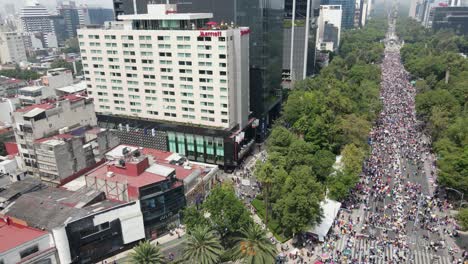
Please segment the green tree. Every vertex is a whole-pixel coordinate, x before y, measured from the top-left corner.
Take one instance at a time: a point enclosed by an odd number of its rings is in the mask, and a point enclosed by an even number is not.
[[[460,210],[457,215],[457,219],[459,223],[464,231],[468,230],[468,208],[467,208]]]
[[[80,50],[79,43],[77,38],[71,38],[65,41],[65,47],[63,51],[66,53],[76,53],[80,52]]]
[[[183,222],[188,230],[193,230],[195,226],[209,226],[209,220],[204,217],[203,212],[204,211],[199,210],[194,206],[187,206],[182,212],[182,218]]]
[[[70,70],[74,72],[75,75],[80,74],[82,70],[82,66],[81,62],[77,61],[75,62],[76,66],[76,73],[73,66],[73,63],[67,62],[67,61],[62,59],[58,59],[51,63],[51,68],[65,68]]]
[[[243,263],[248,264],[266,264],[275,263],[275,259],[277,252],[276,248],[269,240],[266,236],[265,231],[261,227],[256,224],[253,224],[241,229],[239,237],[234,238],[235,244],[233,251],[233,259],[239,260]]]
[[[224,252],[224,250],[221,244],[220,240],[217,235],[206,226],[198,226],[191,230],[185,243],[184,247],[184,251],[182,255],[183,263],[192,264],[213,264],[220,263],[220,259]]]
[[[350,144],[345,146],[342,152],[342,160],[344,168],[344,172],[351,175],[357,176],[361,173],[362,169],[362,165],[365,157],[366,155],[365,151],[353,144]]]
[[[209,219],[213,228],[219,233],[224,244],[228,244],[228,237],[237,232],[242,228],[252,223],[252,220],[249,213],[241,201],[237,198],[231,185],[225,184],[214,189],[213,189],[203,205],[203,209],[210,214]]]
[[[148,241],[143,241],[145,242],[141,242],[136,246],[134,247],[132,252],[129,255],[131,264],[160,264],[165,263],[165,259],[161,252],[160,252],[159,248],[153,245]]]

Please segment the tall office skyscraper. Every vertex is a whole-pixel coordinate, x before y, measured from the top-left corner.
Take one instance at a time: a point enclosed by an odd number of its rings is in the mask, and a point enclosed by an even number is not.
[[[315,70],[315,45],[317,25],[316,22],[319,14],[320,0],[285,0],[284,21],[283,52],[283,83],[285,87],[290,87],[292,83],[297,80],[301,80],[313,74]]]
[[[178,5],[178,12],[192,12],[213,13],[212,21],[231,23],[232,21],[235,25],[248,27],[251,29],[250,40],[250,105],[253,116],[259,119],[259,128],[257,134],[257,140],[263,140],[266,136],[274,120],[278,117],[280,112],[283,52],[283,38],[284,0],[264,0],[260,1],[244,0],[193,0],[189,2],[181,0],[171,0],[170,2]],[[113,0],[115,15],[124,14],[133,14],[136,6],[137,13],[146,12],[146,7],[142,8],[143,4],[151,1],[149,0]],[[161,0],[158,2],[165,2],[165,0]]]
[[[84,26],[85,25],[102,25],[107,21],[113,21],[114,19],[114,10],[106,8],[98,7],[89,7],[85,5],[83,5],[78,8],[78,13],[80,21],[80,25]]]
[[[79,28],[79,19],[78,10],[74,2],[72,1],[67,1],[58,6],[57,10],[62,17],[63,17],[65,28],[65,30],[64,34],[65,40],[71,38],[76,37],[76,33],[78,28]]]
[[[342,24],[341,28],[344,29],[350,29],[354,28],[355,8],[356,3],[355,5],[356,0],[321,0],[321,5],[341,5],[342,11],[343,12],[342,19]]]

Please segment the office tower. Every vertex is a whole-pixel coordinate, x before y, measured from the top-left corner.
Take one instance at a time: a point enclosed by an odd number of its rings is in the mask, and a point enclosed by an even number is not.
[[[301,80],[314,73],[315,61],[315,49],[316,31],[317,27],[316,22],[319,12],[320,0],[285,0],[284,21],[283,52],[283,87],[292,87],[292,83],[297,80]]]
[[[432,27],[434,30],[449,29],[453,30],[456,34],[463,35],[468,35],[468,7],[464,6],[454,6],[452,7],[438,7],[434,9],[434,14],[433,18]]]
[[[65,30],[63,34],[65,40],[76,37],[76,32],[79,27],[80,22],[79,19],[78,10],[74,2],[72,1],[68,1],[70,2],[64,2],[56,8],[59,14],[63,19],[64,21],[64,26]]]
[[[113,21],[114,19],[114,11],[111,9],[99,7],[89,7],[85,5],[81,5],[78,9],[79,18],[81,27],[82,26],[87,25],[102,25],[107,21]]]
[[[17,32],[0,32],[0,64],[13,63],[27,62],[26,51],[22,35]]]
[[[342,11],[340,5],[320,5],[320,15],[318,20],[317,39],[317,50],[324,51],[337,51],[340,42]]]
[[[322,0],[320,5],[341,5],[342,13],[342,21],[341,28],[344,29],[350,29],[354,28],[355,6],[355,1],[357,0]]]
[[[241,151],[242,142],[249,142],[254,135],[251,131],[253,119],[249,119],[249,29],[211,22],[212,14],[206,13],[177,13],[176,5],[164,5],[149,4],[148,14],[134,15],[120,15],[121,22],[116,21],[108,24],[103,28],[92,27],[79,30],[79,39],[85,73],[87,78],[89,94],[96,99],[96,110],[103,123],[112,123],[124,143],[135,144],[181,153],[192,159],[229,166],[234,165]]]
[[[409,18],[410,17],[415,19],[416,17],[417,6],[419,2],[419,0],[410,0],[409,14]]]
[[[57,41],[54,29],[54,25],[51,16],[45,7],[37,3],[33,5],[24,6],[20,12],[20,17],[23,28],[23,30],[33,36],[41,35],[43,37],[39,38],[44,42],[45,47],[53,47]],[[31,43],[33,40],[27,42],[27,48],[31,48],[32,44]]]

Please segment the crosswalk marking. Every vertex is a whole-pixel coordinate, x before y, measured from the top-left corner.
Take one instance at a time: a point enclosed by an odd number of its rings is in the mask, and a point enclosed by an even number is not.
[[[392,244],[382,247],[377,245],[377,240],[355,239],[353,244],[350,248],[351,252],[349,259],[356,259],[360,263],[368,263],[371,254],[370,249],[374,247],[375,255],[375,264],[388,264],[392,259],[395,263],[418,264],[451,264],[450,258],[447,256],[440,256],[428,251],[425,246],[426,246],[428,242],[422,239],[417,241],[418,245],[414,250],[410,251],[411,256],[406,255],[406,261],[400,262]],[[335,251],[337,250],[343,252],[347,247],[350,237],[349,235],[344,235],[335,243]]]

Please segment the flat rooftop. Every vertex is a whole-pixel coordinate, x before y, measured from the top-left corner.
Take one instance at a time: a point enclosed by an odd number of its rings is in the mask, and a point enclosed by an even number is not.
[[[85,96],[73,94],[69,94],[71,95],[66,95],[61,97],[57,100],[49,100],[48,102],[40,104],[36,104],[17,109],[15,112],[27,113],[36,109],[48,110],[57,107],[57,102],[59,102],[67,100],[71,102],[71,103],[87,99],[91,99]]]
[[[179,154],[160,150],[145,148],[141,148],[130,145],[119,145],[104,155],[108,161],[94,170],[88,173],[85,177],[92,177],[104,180],[108,182],[117,182],[126,184],[133,187],[140,187],[166,180],[168,176],[175,172],[175,176],[177,179],[182,181],[191,175],[196,174],[207,174],[212,167],[208,165],[190,163],[190,166],[181,163],[185,158]],[[143,159],[148,158],[149,165],[144,171],[144,172],[137,176],[131,176],[111,169],[111,166],[118,166],[118,161],[124,157],[123,152],[124,148],[131,153],[137,150],[141,152],[141,156],[138,158],[137,163]]]
[[[21,225],[15,223],[10,220],[6,221],[2,218],[0,218],[0,253],[3,253],[15,248],[25,243],[38,238],[44,236],[48,235],[48,232],[33,228]]]
[[[43,90],[41,89],[45,88],[45,86],[26,86],[28,87],[24,87],[19,89],[20,91],[24,91],[33,92]]]
[[[66,222],[83,217],[87,215],[101,211],[121,204],[120,202],[110,201],[104,199],[104,193],[96,190],[86,188],[82,188],[74,192],[59,188],[48,187],[42,189],[24,194],[20,196],[9,204],[1,213],[1,214],[25,221],[30,226],[36,228],[49,230],[62,225]]]
[[[57,88],[55,89],[64,93],[72,94],[75,93],[79,93],[85,91],[87,87],[85,82],[79,82],[79,83],[63,87]]]

